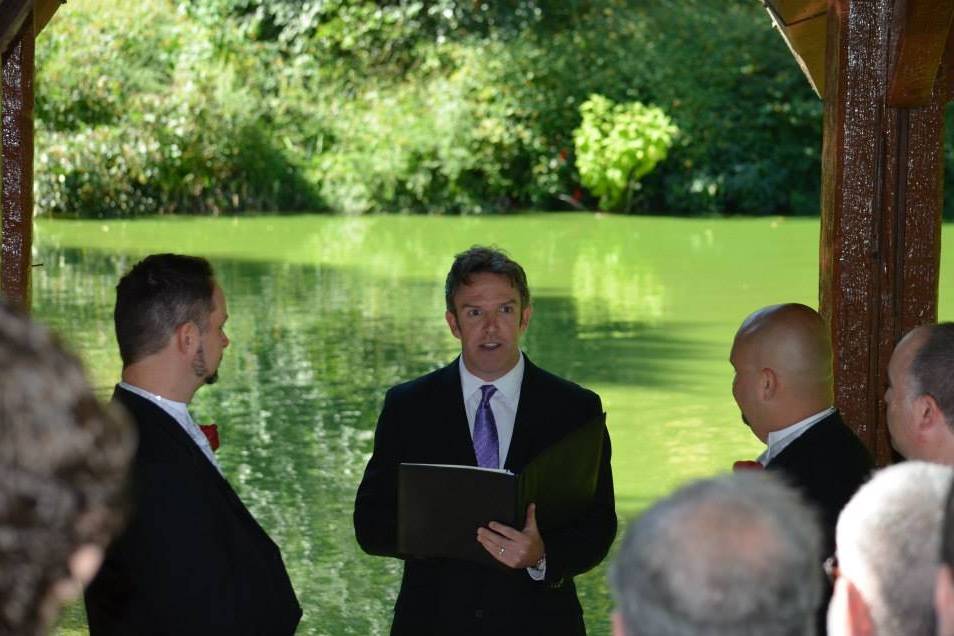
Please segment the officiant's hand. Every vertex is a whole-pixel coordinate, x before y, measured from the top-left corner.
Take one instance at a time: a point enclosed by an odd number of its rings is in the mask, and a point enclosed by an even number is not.
[[[524,569],[538,564],[545,554],[545,547],[537,526],[535,515],[535,503],[528,506],[525,525],[521,531],[497,522],[491,522],[487,528],[482,527],[477,530],[477,539],[490,555],[502,563],[514,569]]]

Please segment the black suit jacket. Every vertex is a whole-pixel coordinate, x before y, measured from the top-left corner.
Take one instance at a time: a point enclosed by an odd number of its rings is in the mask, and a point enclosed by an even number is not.
[[[799,490],[810,504],[818,511],[823,533],[825,554],[833,554],[835,525],[840,511],[869,476],[873,468],[872,458],[860,439],[845,425],[837,411],[810,428],[768,463],[767,470],[780,472],[787,481]]]
[[[444,559],[406,559],[391,633],[417,636],[491,634],[495,636],[545,634],[585,634],[585,628],[572,577],[593,568],[605,557],[617,531],[610,457],[610,443],[606,435],[595,503],[585,516],[558,530],[541,529],[547,560],[545,581],[533,581],[525,571],[490,567],[464,561]],[[445,463],[477,466],[463,401],[457,360],[446,367],[388,391],[377,425],[374,450],[356,495],[354,518],[356,537],[362,548],[370,554],[400,557],[396,548],[396,502],[398,465],[402,462]],[[527,358],[510,448],[504,466],[518,473],[533,457],[603,410],[597,394],[539,369]]]
[[[278,549],[225,480],[176,421],[151,401],[118,387],[112,397],[132,415],[140,437],[133,467],[133,513],[128,527],[108,550],[102,569],[85,594],[91,636],[171,635],[178,636],[248,635],[277,636],[293,634],[302,614]]]

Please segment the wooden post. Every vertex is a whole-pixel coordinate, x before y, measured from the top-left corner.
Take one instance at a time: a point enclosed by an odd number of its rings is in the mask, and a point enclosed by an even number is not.
[[[889,84],[897,95],[912,95],[902,84],[923,81],[924,70],[920,65],[907,81],[894,71],[915,34],[904,32],[913,22],[907,16],[932,4],[932,0],[831,0],[829,7],[822,171],[822,209],[820,262],[820,302],[822,315],[829,321],[835,352],[835,401],[849,426],[858,432],[881,466],[889,462],[892,456],[885,419],[883,397],[888,359],[898,339],[916,325],[936,321],[943,183],[943,106],[947,98],[947,80],[929,83],[924,105],[910,108],[892,108],[888,101]],[[943,8],[949,0],[938,0],[934,6]]]
[[[2,249],[0,253],[0,291],[12,302],[28,310],[31,302],[30,288],[33,208],[34,106],[34,55],[35,37],[33,13],[31,9],[16,35],[2,54],[2,211]]]

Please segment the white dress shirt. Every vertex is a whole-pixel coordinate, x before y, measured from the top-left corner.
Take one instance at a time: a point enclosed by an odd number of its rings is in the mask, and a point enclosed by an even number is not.
[[[525,366],[524,356],[521,351],[517,364],[503,376],[491,382],[487,382],[471,373],[464,364],[463,355],[459,359],[459,366],[464,404],[471,437],[473,439],[476,414],[482,395],[480,387],[489,384],[494,386],[497,390],[491,397],[490,404],[497,430],[499,467],[502,468],[506,460],[513,434]],[[530,566],[526,568],[528,575],[537,582],[545,579],[546,565],[545,557],[539,567]]]
[[[176,421],[180,426],[197,445],[204,455],[221,474],[222,472],[207,438],[192,418],[188,411],[188,404],[171,400],[124,382],[120,382],[119,386],[154,403]]]
[[[471,437],[473,439],[476,414],[482,395],[480,387],[489,384],[494,386],[497,390],[490,399],[490,405],[497,429],[499,468],[503,468],[512,438],[525,366],[524,358],[521,351],[517,364],[508,373],[492,382],[488,382],[474,375],[467,369],[461,355],[459,365],[464,404]]]
[[[834,407],[830,407],[822,411],[810,416],[785,428],[769,433],[767,440],[767,448],[757,459],[764,466],[781,453],[784,449],[818,422],[826,418],[836,411]]]

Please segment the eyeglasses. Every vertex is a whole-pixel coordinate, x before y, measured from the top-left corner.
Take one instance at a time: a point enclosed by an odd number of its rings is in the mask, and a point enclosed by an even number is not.
[[[833,585],[840,574],[837,555],[833,554],[823,561],[823,569],[830,583]]]

